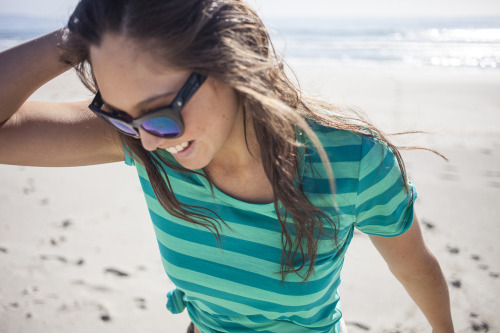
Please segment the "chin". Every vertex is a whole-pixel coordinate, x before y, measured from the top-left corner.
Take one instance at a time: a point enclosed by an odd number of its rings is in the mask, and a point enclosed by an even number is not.
[[[176,159],[177,162],[183,167],[190,170],[199,170],[205,168],[208,164],[209,163],[204,163],[201,161],[190,161],[182,159]]]

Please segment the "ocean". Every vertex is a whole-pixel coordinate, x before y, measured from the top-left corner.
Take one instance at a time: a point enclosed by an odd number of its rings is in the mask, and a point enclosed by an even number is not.
[[[269,18],[264,20],[271,33],[271,37],[278,52],[290,62],[345,64],[356,66],[367,66],[388,65],[418,67],[423,66],[463,68],[475,68],[483,70],[500,70],[500,18],[489,18],[409,18],[399,19],[395,18],[385,19],[381,18],[367,19],[325,18],[277,19]],[[57,28],[62,24],[61,20],[13,16],[0,16],[0,51]]]
[[[411,66],[429,66],[467,68],[500,69],[500,18],[472,18],[452,19],[448,18],[404,19],[322,19],[302,19],[298,20],[284,19],[269,20],[267,26],[273,30],[272,35],[278,51],[288,59],[302,61],[345,63],[356,65],[375,65],[379,64]]]

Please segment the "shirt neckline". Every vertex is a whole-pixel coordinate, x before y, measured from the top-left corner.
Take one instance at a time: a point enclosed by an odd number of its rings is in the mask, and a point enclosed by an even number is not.
[[[206,175],[203,170],[197,170],[196,176],[201,183],[202,183],[209,192],[213,190],[214,196],[228,204],[237,208],[249,210],[257,212],[270,212],[274,211],[274,202],[261,204],[248,202],[237,199],[225,193],[219,189],[213,184],[210,184]]]

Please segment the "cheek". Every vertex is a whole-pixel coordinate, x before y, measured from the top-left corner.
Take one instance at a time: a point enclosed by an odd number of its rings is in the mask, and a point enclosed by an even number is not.
[[[208,92],[198,97],[200,97],[196,102],[192,104],[184,115],[183,114],[187,132],[194,135],[208,134],[212,137],[227,136],[232,129],[236,121],[238,110],[238,104],[236,95],[233,90],[225,87],[220,87],[221,84],[210,84],[208,88]],[[206,103],[201,103],[201,101],[209,101]]]
[[[209,107],[207,106],[192,116],[193,131],[194,129],[199,136],[204,134],[209,135],[212,137],[226,136],[228,132],[230,132],[234,125],[235,115],[230,112],[229,110],[225,110],[216,105],[217,106]]]
[[[216,114],[219,121],[228,125],[233,126],[236,121],[237,121],[240,107],[239,106],[238,99],[234,90],[223,85],[223,87],[219,87],[218,91],[219,95],[216,100],[219,103],[216,103],[215,108],[211,111]]]

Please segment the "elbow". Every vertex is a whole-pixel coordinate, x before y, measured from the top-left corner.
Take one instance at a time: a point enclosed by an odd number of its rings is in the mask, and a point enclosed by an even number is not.
[[[389,266],[389,268],[392,273],[398,280],[404,284],[408,282],[412,282],[425,281],[428,283],[434,280],[440,280],[444,277],[439,263],[436,257],[429,252],[425,257],[415,258],[407,261],[402,265],[393,266]]]
[[[4,119],[6,120],[0,120],[0,129],[6,124],[9,119]]]
[[[0,129],[5,128],[9,123],[9,126],[14,125],[12,126],[17,125],[18,121],[17,117],[17,114],[14,114],[9,117],[10,118],[4,119],[0,118]]]

